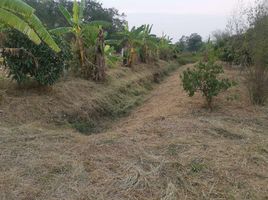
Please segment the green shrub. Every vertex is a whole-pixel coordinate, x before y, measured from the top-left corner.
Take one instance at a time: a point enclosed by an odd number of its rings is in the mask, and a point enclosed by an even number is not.
[[[184,71],[182,76],[181,77],[184,89],[188,94],[191,98],[198,91],[200,91],[205,98],[208,106],[211,110],[212,108],[212,101],[213,97],[218,95],[221,92],[226,90],[231,87],[234,83],[227,79],[220,79],[219,80],[218,75],[224,73],[223,67],[219,65],[217,65],[212,62],[204,63],[200,62],[199,64],[195,65],[194,69],[189,69],[189,68],[185,71]]]
[[[10,50],[5,49],[3,55],[5,60],[5,64],[9,71],[9,76],[20,84],[24,83],[31,78],[37,81],[41,85],[53,85],[60,77],[67,66],[66,61],[71,58],[69,51],[69,46],[59,37],[53,36],[54,41],[55,40],[62,50],[60,53],[56,53],[52,50],[45,44],[36,45],[20,32],[13,30],[7,31],[7,38],[5,44],[6,47],[13,48]]]

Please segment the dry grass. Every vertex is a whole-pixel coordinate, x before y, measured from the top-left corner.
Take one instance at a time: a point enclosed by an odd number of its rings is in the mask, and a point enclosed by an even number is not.
[[[142,65],[136,66],[132,69],[128,68],[119,68],[108,70],[108,80],[103,83],[96,83],[77,78],[70,77],[66,77],[52,88],[46,88],[34,87],[33,84],[27,85],[22,88],[6,79],[0,80],[0,92],[2,104],[0,108],[3,112],[3,115],[0,115],[0,121],[11,124],[18,124],[31,123],[37,121],[42,121],[42,123],[63,123],[76,120],[88,120],[99,115],[102,117],[101,112],[110,113],[112,116],[116,111],[120,112],[120,107],[116,110],[114,103],[113,105],[112,98],[116,101],[124,101],[121,105],[117,102],[114,102],[121,106],[132,107],[136,104],[139,99],[135,97],[135,92],[138,92],[137,96],[147,92],[148,88],[144,88],[144,84],[152,84],[154,74],[160,72],[164,72],[175,65],[165,62],[160,62],[158,66]],[[128,89],[133,93],[132,95],[132,99],[127,100],[131,95],[124,95]],[[122,104],[126,102],[126,106]],[[122,108],[123,110],[127,108]]]
[[[100,134],[88,136],[84,136],[68,128],[54,128],[44,124],[40,121],[10,126],[4,125],[0,127],[0,199],[71,199],[110,199],[114,200],[125,199],[138,200],[159,199],[164,200],[187,199],[267,199],[268,189],[268,107],[253,107],[249,102],[246,90],[236,71],[228,70],[228,76],[234,77],[240,85],[217,97],[215,103],[215,110],[211,113],[202,108],[204,103],[199,95],[192,98],[187,97],[180,85],[179,74],[184,69],[180,70],[159,86],[149,95],[145,103],[126,117],[113,124],[112,128]],[[76,98],[74,93],[71,106],[83,100]]]

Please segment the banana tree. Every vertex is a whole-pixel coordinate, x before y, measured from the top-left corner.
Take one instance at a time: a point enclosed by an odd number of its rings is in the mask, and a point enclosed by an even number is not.
[[[87,35],[86,37],[96,38],[95,39],[96,41],[97,37],[93,34],[95,33],[89,34],[88,35],[88,30],[92,30],[92,28],[95,30],[93,27],[95,27],[99,25],[108,26],[108,23],[101,21],[94,21],[87,23],[84,22],[84,20],[85,0],[81,0],[79,4],[77,1],[78,0],[74,0],[73,5],[73,13],[71,14],[66,8],[61,5],[59,7],[60,12],[61,12],[67,21],[69,25],[68,27],[61,27],[51,30],[50,32],[61,35],[69,33],[72,33],[75,37],[75,47],[78,54],[82,74],[86,77],[90,77],[90,70],[88,66],[92,65],[92,62],[87,58],[84,41],[89,39],[90,38],[85,38],[84,34],[86,31]]]
[[[145,63],[149,63],[150,62],[158,57],[158,52],[157,54],[158,48],[158,39],[156,35],[151,34],[152,29],[153,25],[143,25],[142,38],[142,46],[140,52],[141,61]]]
[[[74,0],[73,5],[73,12],[71,16],[71,14],[66,8],[61,5],[59,5],[59,9],[67,21],[69,25],[68,27],[61,27],[51,30],[50,32],[55,34],[62,35],[68,33],[73,33],[75,37],[75,46],[78,51],[79,56],[78,54],[80,64],[82,71],[85,70],[86,62],[84,47],[82,37],[82,27],[81,27],[83,23],[83,14],[85,7],[85,0],[81,0],[80,5],[79,4],[76,0]]]
[[[56,52],[60,52],[60,49],[51,36],[42,23],[35,14],[35,10],[27,4],[21,0],[1,0],[0,3],[0,23],[7,25],[15,29],[16,29],[24,34],[31,40],[35,43],[39,45],[42,41],[44,42],[51,48]]]
[[[171,59],[172,56],[174,51],[174,48],[172,44],[172,38],[171,38],[165,34],[163,33],[162,37],[160,38],[159,45],[159,53],[160,59],[167,60]]]
[[[131,67],[133,64],[135,57],[135,56],[137,53],[137,48],[142,46],[142,36],[143,26],[139,27],[138,28],[134,27],[131,29],[129,29],[128,25],[126,25],[124,31],[116,33],[116,36],[117,40],[115,40],[119,45],[123,47],[123,64],[128,67]]]

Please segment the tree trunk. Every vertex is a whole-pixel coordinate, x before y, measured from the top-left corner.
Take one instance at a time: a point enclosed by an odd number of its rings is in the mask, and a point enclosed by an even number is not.
[[[77,49],[79,52],[79,58],[81,70],[84,75],[85,75],[86,71],[85,66],[86,66],[85,61],[85,56],[83,44],[82,39],[78,36],[76,36],[76,41]]]
[[[95,64],[93,76],[93,79],[97,81],[104,81],[106,77],[105,68],[106,65],[105,60],[105,54],[104,50],[105,46],[104,41],[104,34],[103,29],[100,29],[99,32],[97,41],[96,46]]]
[[[132,67],[134,61],[135,55],[135,50],[132,46],[129,51],[130,51],[129,54],[127,65],[128,67]]]
[[[209,110],[212,112],[213,109],[212,104],[212,98],[210,97],[206,97],[207,105]]]

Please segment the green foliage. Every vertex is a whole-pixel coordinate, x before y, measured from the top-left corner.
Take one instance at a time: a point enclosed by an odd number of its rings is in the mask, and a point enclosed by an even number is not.
[[[46,44],[42,43],[39,46],[34,43],[28,39],[22,34],[17,31],[7,31],[7,38],[5,45],[13,48],[12,51],[4,50],[3,56],[4,56],[6,66],[9,70],[9,76],[20,84],[24,83],[31,78],[35,80],[41,85],[52,85],[59,79],[62,74],[63,70],[67,67],[66,63],[71,57],[69,53],[68,44],[62,41],[59,37],[53,35],[53,39],[58,42],[59,46],[63,49],[60,53],[56,53],[47,46]]]
[[[191,172],[194,173],[199,173],[203,171],[206,167],[206,165],[204,163],[196,161],[192,161],[191,166]]]
[[[235,29],[239,30],[240,26],[244,24],[248,24],[248,27],[241,29],[244,31],[236,31],[235,35],[231,35],[226,33],[216,34],[216,40],[214,48],[217,54],[219,59],[228,63],[242,66],[246,74],[246,84],[250,94],[250,98],[253,104],[264,105],[268,97],[268,33],[268,6],[265,0],[256,1],[255,6],[247,9],[242,12],[244,16],[234,16],[236,17],[229,22],[233,25]],[[242,21],[236,21],[235,18],[242,19]],[[248,20],[244,23],[243,18]]]
[[[65,18],[62,14],[59,9],[59,4],[65,8],[70,12],[73,10],[73,1],[67,0],[62,0],[58,1],[54,0],[47,0],[43,1],[37,0],[23,0],[28,4],[33,7],[36,11],[36,15],[51,29],[59,27],[65,27],[69,25]],[[103,8],[102,4],[96,1],[86,0],[84,6],[84,16],[83,14],[84,23],[87,24],[92,21],[98,21],[100,20],[108,22],[112,25],[106,29],[109,34],[113,33],[117,31],[121,31],[124,24],[125,24],[124,15],[120,14],[115,8]]]
[[[143,26],[137,27],[132,27],[132,29],[129,29],[128,23],[124,28],[124,30],[120,32],[115,33],[114,38],[116,39],[108,41],[111,44],[116,44],[121,47],[123,48],[123,64],[128,67],[131,67],[133,64],[138,51],[138,48],[142,46],[142,33],[144,29],[144,27]]]
[[[5,24],[15,29],[16,29],[24,34],[31,40],[37,44],[40,44],[42,39],[50,48],[59,53],[60,49],[55,42],[42,23],[37,17],[34,13],[35,10],[21,0],[12,0],[14,1],[6,0],[1,0],[0,3],[0,22]]]
[[[159,45],[159,57],[160,59],[168,61],[168,60],[172,59],[177,52],[176,53],[176,49],[174,45],[172,45],[172,38],[168,37],[170,36],[164,35],[160,38]]]
[[[61,5],[59,7],[60,11],[65,18],[69,25],[66,27],[61,27],[51,30],[51,32],[59,35],[63,34],[72,33],[75,38],[73,45],[73,50],[74,58],[78,58],[77,59],[79,66],[75,65],[75,71],[80,73],[84,78],[91,78],[95,79],[96,78],[95,74],[98,73],[100,66],[96,62],[97,55],[97,51],[98,47],[96,47],[99,34],[100,30],[103,34],[102,27],[106,26],[107,28],[110,24],[108,22],[100,21],[92,21],[85,23],[84,21],[84,17],[86,5],[86,0],[82,0],[79,4],[77,0],[76,0],[73,3],[72,15],[66,8]],[[106,63],[102,62],[102,68],[103,75],[105,70],[104,69]],[[104,43],[104,39],[102,39],[102,43]],[[104,47],[104,44],[100,45]],[[104,34],[101,36],[104,37]]]
[[[97,125],[92,121],[84,121],[86,122],[82,121],[81,122],[79,121],[77,122],[75,122],[71,123],[72,127],[82,134],[85,135],[89,135],[93,132],[98,131],[94,129],[98,128],[97,127]]]
[[[209,108],[212,109],[212,101],[213,97],[218,95],[221,92],[226,90],[231,87],[234,83],[227,79],[220,79],[219,80],[218,75],[224,73],[223,67],[215,64],[212,62],[204,63],[200,62],[199,64],[195,65],[194,69],[189,69],[189,68],[185,71],[184,71],[182,76],[181,77],[184,89],[188,94],[191,98],[198,91],[200,91],[205,98],[207,102]]]
[[[159,48],[157,36],[152,34],[151,32],[153,27],[153,25],[142,25],[143,29],[141,33],[141,37],[142,43],[141,47],[139,49],[139,53],[141,61],[145,63],[149,63],[158,59],[158,48]]]
[[[222,39],[218,39],[215,44],[214,49],[217,56],[221,61],[227,62],[230,64],[241,65],[245,67],[246,67],[252,64],[252,58],[249,51],[247,44],[245,42],[245,35],[237,35],[233,36],[230,36],[226,38]]]
[[[106,45],[104,49],[106,63],[108,67],[114,68],[118,62],[119,62],[122,60],[118,55],[117,57],[116,52],[114,48],[115,47],[112,47],[108,45]]]
[[[180,65],[184,65],[192,63],[195,63],[199,61],[200,59],[201,61],[201,57],[200,54],[193,53],[189,52],[183,52],[179,54],[178,55],[176,59],[176,60]]]
[[[202,46],[203,42],[202,44],[202,37],[196,33],[194,33],[190,35],[187,42],[188,50],[192,52],[196,52],[200,50]]]
[[[189,36],[182,36],[178,42],[175,45],[178,52],[184,52],[186,51],[195,52],[199,51],[202,47],[203,46],[202,37],[196,33],[193,33]]]

